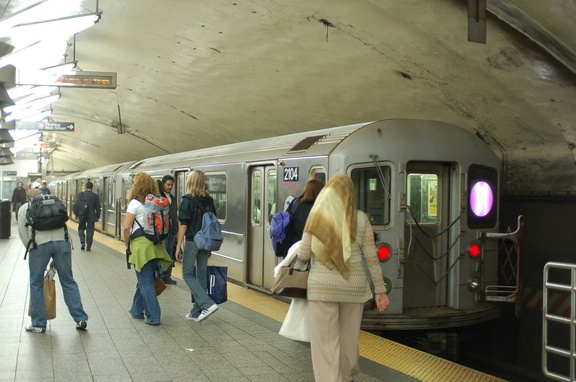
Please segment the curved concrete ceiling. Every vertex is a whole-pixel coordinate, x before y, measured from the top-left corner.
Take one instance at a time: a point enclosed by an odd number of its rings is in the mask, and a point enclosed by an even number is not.
[[[501,156],[506,168],[504,190],[508,193],[576,192],[576,100],[574,2],[568,0],[488,1],[487,44],[467,42],[468,5],[462,0],[426,1],[419,0],[357,1],[329,0],[283,2],[274,0],[229,1],[215,0],[179,1],[124,0],[99,2],[103,13],[100,23],[76,36],[75,58],[82,70],[118,72],[118,87],[113,90],[83,89],[62,89],[62,97],[54,106],[53,120],[76,122],[74,133],[43,133],[43,140],[56,142],[48,172],[74,171],[147,157],[289,133],[389,118],[422,118],[450,122],[479,133]],[[12,5],[6,0],[0,0],[6,10]],[[117,133],[121,118],[124,134]]]

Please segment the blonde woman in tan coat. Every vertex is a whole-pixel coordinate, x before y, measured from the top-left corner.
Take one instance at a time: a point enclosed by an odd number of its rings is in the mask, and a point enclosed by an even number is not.
[[[354,184],[348,175],[336,175],[327,183],[318,196],[308,218],[298,253],[298,259],[311,261],[307,294],[310,318],[310,336],[312,360],[316,382],[329,382],[352,381],[353,377],[359,373],[359,358],[358,339],[363,311],[364,303],[374,297],[377,310],[382,311],[388,306],[389,302],[377,256],[370,222],[363,212],[356,209],[354,202]],[[362,255],[366,258],[370,275],[367,275],[364,269]],[[374,296],[371,290],[369,277],[374,285]]]

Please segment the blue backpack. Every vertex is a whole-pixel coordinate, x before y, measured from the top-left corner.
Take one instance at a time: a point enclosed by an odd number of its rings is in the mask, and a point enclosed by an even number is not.
[[[198,248],[209,251],[216,251],[220,249],[223,241],[223,237],[221,231],[221,226],[216,215],[207,209],[205,209],[194,199],[190,198],[195,205],[203,212],[202,217],[202,224],[200,230],[194,235],[194,241]]]
[[[292,217],[291,213],[287,211],[282,211],[284,212],[279,212],[274,215],[271,220],[270,237],[272,241],[273,249],[277,257],[285,257],[289,248],[288,247],[288,242],[289,242],[292,223]]]

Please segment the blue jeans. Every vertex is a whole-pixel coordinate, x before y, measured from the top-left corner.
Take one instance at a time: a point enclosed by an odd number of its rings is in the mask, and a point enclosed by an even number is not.
[[[53,259],[55,267],[57,271],[57,277],[60,281],[66,306],[75,322],[87,320],[88,316],[84,310],[82,305],[81,298],[78,286],[73,277],[71,261],[71,247],[69,242],[61,240],[62,241],[54,241],[38,245],[37,249],[30,249],[28,260],[29,264],[30,280],[31,320],[33,326],[46,328],[46,319],[43,290],[44,273],[51,259]]]
[[[182,275],[184,280],[190,288],[195,303],[191,311],[191,316],[196,317],[200,314],[202,310],[207,309],[216,303],[207,295],[207,274],[208,252],[204,250],[199,250],[193,241],[187,241],[184,248],[182,263]]]
[[[86,249],[91,249],[95,228],[95,222],[88,222],[85,220],[80,220],[78,227],[78,232],[80,241],[82,245],[86,244]]]
[[[175,256],[175,254],[176,234],[172,232],[169,232],[164,242],[168,254],[172,260],[172,264],[164,271],[162,273],[162,278],[170,278],[172,273],[172,269],[174,264]]]
[[[137,283],[132,305],[130,312],[134,318],[143,319],[146,315],[146,323],[153,325],[156,325],[160,323],[161,310],[155,290],[154,283],[155,271],[159,264],[160,259],[153,259],[147,263],[142,267],[140,272],[136,271]]]

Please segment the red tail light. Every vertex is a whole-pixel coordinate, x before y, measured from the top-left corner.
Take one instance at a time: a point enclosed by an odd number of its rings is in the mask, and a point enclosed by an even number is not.
[[[469,257],[473,259],[477,259],[480,257],[482,250],[481,245],[477,242],[473,242],[469,245],[468,249],[468,253]]]
[[[392,255],[392,250],[391,248],[388,244],[385,243],[381,244],[377,247],[377,255],[381,263],[389,260],[390,259]]]

